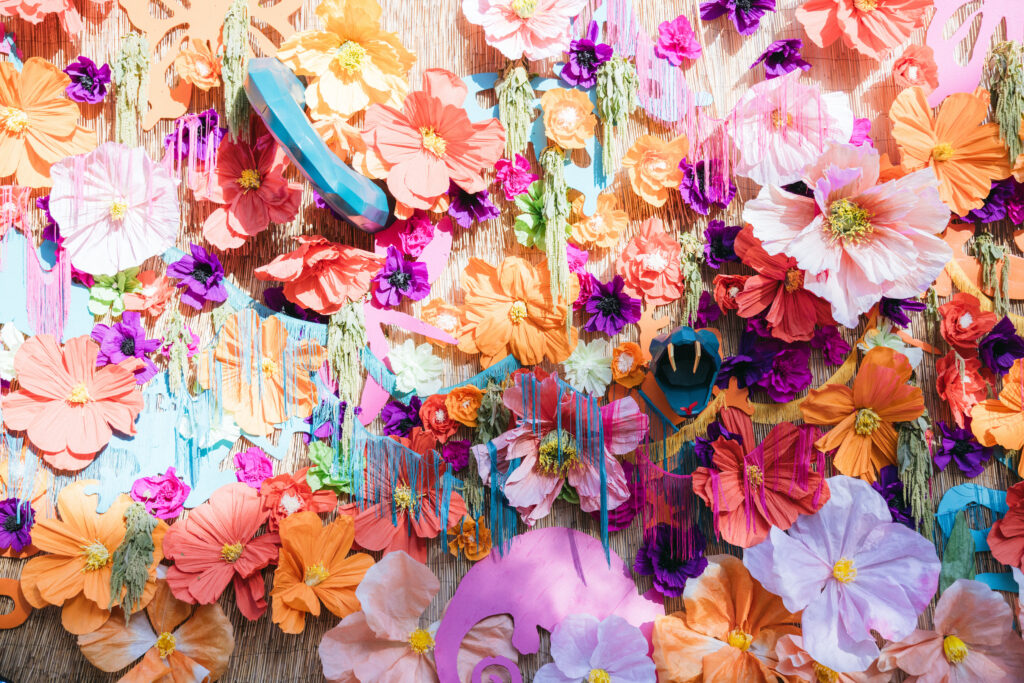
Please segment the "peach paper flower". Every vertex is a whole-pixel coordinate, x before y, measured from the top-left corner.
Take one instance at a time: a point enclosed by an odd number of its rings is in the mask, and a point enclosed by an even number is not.
[[[191,84],[202,91],[207,91],[220,85],[221,64],[219,59],[214,53],[208,41],[193,38],[187,43],[182,45],[173,63],[174,69],[177,74],[182,80]]]
[[[928,95],[938,87],[938,68],[934,59],[934,51],[930,46],[910,45],[903,54],[893,65],[893,75],[896,85],[902,89],[920,85]]]
[[[652,216],[644,222],[639,233],[627,245],[617,262],[617,271],[625,281],[625,291],[632,296],[644,298],[648,304],[657,306],[671,303],[683,295],[680,264],[681,245],[670,233],[666,232],[660,219]]]
[[[594,136],[597,119],[593,112],[593,104],[586,92],[576,89],[553,88],[542,95],[541,102],[546,137],[560,147],[567,150],[584,148],[588,140]]]
[[[803,636],[790,634],[784,636],[777,641],[775,654],[778,660],[776,672],[790,677],[789,680],[834,683],[889,683],[892,675],[879,672],[876,661],[863,672],[837,672],[815,661],[803,648]]]
[[[842,37],[847,46],[876,60],[882,60],[887,52],[901,44],[916,30],[923,27],[926,11],[933,7],[934,0],[807,0],[796,12],[796,18],[804,28],[809,38],[819,47],[827,47]]]
[[[580,246],[590,248],[608,248],[616,246],[620,243],[622,234],[628,226],[629,219],[627,213],[620,208],[618,200],[615,194],[606,192],[599,195],[597,199],[597,208],[594,214],[590,216],[584,216],[572,224],[570,240]]]
[[[530,60],[541,60],[557,56],[569,49],[571,38],[571,19],[580,13],[587,4],[587,0],[462,0],[462,10],[469,22],[483,27],[487,43],[498,50],[509,60],[517,60],[525,57]]]
[[[680,163],[689,151],[689,140],[684,134],[668,141],[649,135],[640,135],[623,157],[622,166],[627,169],[633,191],[652,206],[661,207],[676,193],[683,178]]]

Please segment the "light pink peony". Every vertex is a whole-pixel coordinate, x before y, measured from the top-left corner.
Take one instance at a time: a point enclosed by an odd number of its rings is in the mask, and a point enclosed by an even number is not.
[[[587,4],[587,0],[462,0],[463,13],[469,21],[484,28],[487,43],[498,50],[511,61],[525,57],[530,60],[541,60],[557,56],[569,49],[571,38],[571,19],[580,13]]]

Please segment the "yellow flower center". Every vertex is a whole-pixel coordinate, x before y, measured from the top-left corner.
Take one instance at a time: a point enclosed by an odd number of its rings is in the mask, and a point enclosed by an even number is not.
[[[757,465],[751,464],[746,467],[747,481],[756,486],[762,486],[764,477],[762,469]]]
[[[118,200],[111,203],[109,210],[110,219],[117,221],[123,220],[126,216],[128,207],[127,202],[122,200]]]
[[[794,268],[787,270],[785,278],[785,291],[789,293],[802,289],[804,285],[804,278],[805,276],[804,271]]]
[[[591,669],[587,679],[587,683],[611,683],[611,676],[605,669]]]
[[[257,169],[244,169],[241,173],[237,183],[244,190],[248,191],[258,189],[261,184],[261,178]]]
[[[537,0],[513,0],[511,7],[514,12],[521,18],[526,19],[532,17],[537,8]]]
[[[238,560],[242,553],[244,547],[242,543],[235,543],[233,544],[225,544],[223,545],[220,553],[223,560],[228,563],[233,563]]]
[[[413,493],[411,487],[407,485],[397,485],[393,492],[392,497],[396,510],[412,511],[415,506],[417,497]]]
[[[447,143],[445,139],[436,133],[434,127],[424,127],[419,129],[422,139],[423,147],[439,158],[445,157],[447,152]]]
[[[838,679],[838,673],[831,669],[816,662],[814,664],[814,671],[816,679],[818,683],[837,683]]]
[[[508,315],[509,318],[512,323],[517,325],[527,318],[528,314],[528,310],[526,304],[523,300],[516,300],[510,308]]]
[[[951,635],[944,638],[943,643],[943,651],[947,661],[953,664],[959,664],[967,657],[969,650],[966,644],[956,636]]]
[[[160,657],[165,658],[174,652],[176,647],[176,638],[171,632],[162,632],[157,639],[156,646]]]
[[[432,635],[426,630],[418,628],[411,632],[408,638],[409,647],[414,652],[421,655],[430,652],[435,647],[435,641]]]
[[[871,214],[867,211],[847,199],[839,199],[831,204],[825,222],[827,228],[831,233],[833,242],[840,239],[852,244],[858,244],[866,240],[874,230],[870,222]]]
[[[329,573],[323,565],[324,564],[317,564],[306,568],[304,583],[308,586],[313,587],[318,585],[328,578]]]
[[[857,569],[855,568],[852,560],[847,558],[842,558],[834,564],[833,571],[833,577],[840,582],[845,584],[853,581],[857,575]]]
[[[17,134],[22,132],[28,125],[28,117],[26,111],[13,107],[0,107],[0,126],[8,132]]]
[[[538,451],[538,458],[534,469],[545,476],[563,477],[580,465],[576,441],[566,430],[554,430],[546,435],[541,441]]]
[[[366,49],[358,43],[353,41],[345,41],[335,52],[335,61],[341,69],[351,74],[360,71],[367,54]]]
[[[84,571],[96,571],[106,566],[110,560],[110,553],[106,546],[97,540],[86,546],[82,546],[85,563]]]
[[[79,383],[73,387],[70,395],[68,401],[73,404],[79,404],[79,405],[87,403],[91,400],[87,387],[85,383]]]
[[[857,435],[866,436],[871,434],[877,430],[881,423],[881,419],[876,412],[869,408],[863,408],[857,412],[855,424],[855,432]]]
[[[728,644],[744,652],[748,650],[753,640],[753,636],[739,629],[735,629],[729,633],[727,640]]]
[[[784,117],[780,110],[776,109],[771,114],[771,120],[772,124],[775,129],[787,128],[793,125],[794,121],[793,115],[790,113],[786,113]]]
[[[274,373],[278,368],[278,364],[274,361],[270,359],[264,358],[261,361],[261,372],[265,375],[270,375]]]
[[[878,4],[878,0],[854,0],[854,6],[859,10],[863,12],[870,12],[876,9]]]
[[[954,155],[955,151],[951,144],[947,143],[941,143],[933,147],[931,154],[933,160],[939,162],[948,161]]]

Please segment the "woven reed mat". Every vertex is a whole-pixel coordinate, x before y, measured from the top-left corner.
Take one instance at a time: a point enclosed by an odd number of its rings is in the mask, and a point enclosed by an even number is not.
[[[779,0],[780,11],[766,18],[756,35],[743,39],[726,19],[700,23],[697,0],[637,0],[636,5],[651,36],[658,23],[684,13],[693,23],[704,48],[704,56],[684,72],[692,88],[713,93],[713,114],[723,117],[741,94],[763,76],[749,67],[769,43],[780,38],[805,38],[804,56],[814,65],[805,80],[820,83],[824,91],[846,91],[856,115],[873,120],[871,135],[882,152],[894,153],[886,111],[897,92],[890,76],[893,57],[879,64],[857,58],[838,44],[822,51],[808,42],[792,13],[801,0]],[[502,68],[503,58],[485,44],[482,32],[463,18],[459,0],[379,0],[384,8],[383,27],[396,33],[419,57],[409,81],[416,90],[424,68],[443,67],[463,76]],[[267,617],[248,623],[235,608],[230,589],[220,602],[234,624],[235,649],[224,681],[322,681],[317,648],[323,633],[338,622],[331,614],[308,620],[303,635],[284,635]],[[24,626],[0,633],[0,674],[17,683],[115,681],[120,675],[99,673],[80,654],[73,636],[62,630],[58,608],[34,612]],[[52,17],[37,26],[9,19],[25,57],[43,56],[62,67],[80,53],[101,62],[112,60],[120,37],[131,28],[117,5],[105,10],[81,1],[86,27],[79,39],[69,39]],[[289,236],[314,232],[368,249],[372,240],[314,208],[308,190],[298,219],[290,225],[274,226],[223,260],[228,273],[259,300],[262,284],[251,279],[252,269],[293,248]],[[503,219],[456,234],[451,263],[431,294],[458,302],[457,281],[469,258],[475,256],[496,263],[509,253],[540,261],[541,253],[518,246],[511,228],[514,210],[503,204]],[[703,232],[708,220],[687,210],[676,197],[661,210],[653,210],[634,195],[621,171],[612,187],[632,221],[623,245],[647,216],[659,215],[672,230]],[[430,544],[429,565],[441,580],[441,590],[426,616],[436,620],[469,566],[465,560],[452,558],[438,541]],[[214,207],[208,203],[197,203],[183,190],[181,248],[198,239],[202,222]],[[561,502],[541,525],[573,527],[599,536],[596,522]],[[917,375],[933,418],[950,419],[934,391],[934,357],[927,357]],[[672,131],[640,113],[620,136],[618,158],[641,132],[668,137]],[[446,384],[469,377],[477,371],[477,361],[455,351],[446,351]],[[104,106],[83,105],[83,113],[104,141],[112,136],[112,97]],[[1003,464],[994,461],[974,482],[1003,490],[1018,480]],[[641,538],[636,522],[631,529],[611,535],[611,547],[630,563]],[[593,252],[590,270],[604,281],[611,276],[619,249]],[[739,223],[744,202],[756,194],[756,187],[739,180],[739,196],[720,218],[730,224]],[[142,136],[143,144],[156,158],[162,154],[162,140],[172,127],[166,121]],[[298,29],[318,28],[314,0],[308,0],[293,22]],[[932,481],[936,502],[947,488],[965,482],[962,477],[947,470]],[[528,681],[539,666],[550,660],[544,638],[540,655],[520,659]],[[220,105],[220,90],[194,95],[190,112]],[[721,325],[728,354],[740,336],[735,317]],[[18,577],[23,563],[0,559],[0,577]],[[1002,569],[987,552],[979,555],[978,572]],[[816,354],[812,362],[817,387],[830,373]],[[937,330],[917,326],[914,335],[940,345]],[[207,340],[213,330],[206,316],[191,322]],[[1000,243],[1010,244],[1010,226],[993,226]],[[708,553],[737,552],[710,537]],[[290,471],[306,462],[294,453],[285,464]],[[674,324],[682,324],[677,306],[664,309]],[[52,487],[56,491],[70,479],[58,476]],[[921,627],[930,625],[931,609],[920,618]],[[640,591],[650,588],[649,580],[638,577]],[[715,272],[705,270],[705,286],[709,286]],[[669,612],[680,607],[680,600],[667,603]],[[1014,302],[1014,312],[1024,313],[1024,306]],[[273,572],[265,571],[269,589]],[[758,425],[759,438],[769,430]],[[418,304],[404,309],[418,313]],[[913,40],[923,42],[923,30]]]

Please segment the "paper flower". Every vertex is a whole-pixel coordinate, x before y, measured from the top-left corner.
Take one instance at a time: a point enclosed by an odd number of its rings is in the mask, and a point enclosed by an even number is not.
[[[590,342],[581,341],[570,356],[563,363],[566,381],[577,391],[598,397],[603,396],[612,379],[611,362],[611,346],[606,340],[597,339]]]
[[[879,185],[880,158],[874,148],[834,144],[803,173],[804,184],[814,188],[812,199],[770,185],[761,189],[757,198],[745,204],[743,215],[768,253],[787,254],[804,270],[803,287],[831,303],[834,320],[848,327],[856,328],[859,314],[869,311],[883,296],[891,298],[915,297],[929,287],[952,257],[951,247],[938,236],[948,225],[948,211],[939,199],[934,175],[925,169]]]
[[[16,374],[15,365],[15,359],[19,350],[26,339],[25,335],[10,322],[0,324],[0,381],[8,383],[14,379]]]
[[[312,490],[307,477],[309,468],[305,467],[292,472],[286,472],[267,479],[260,486],[259,492],[262,508],[270,515],[267,519],[268,529],[275,532],[284,520],[301,511],[320,513],[333,511],[338,503],[336,494],[330,490]]]
[[[902,91],[890,107],[889,116],[893,123],[893,135],[901,154],[901,164],[908,172],[930,167],[938,178],[940,198],[954,213],[963,216],[973,209],[981,208],[990,191],[991,181],[1010,177],[1011,171],[1006,145],[999,137],[998,123],[983,123],[988,116],[989,102],[988,94],[957,93],[946,98],[934,117],[923,88],[915,87]]]
[[[889,683],[892,674],[879,672],[877,662],[861,672],[837,672],[815,661],[803,648],[803,638],[799,635],[785,635],[777,641],[775,654],[778,661],[776,672],[790,677],[794,680],[821,681],[828,683]]]
[[[446,404],[446,395],[435,394],[424,401],[421,406],[419,414],[425,432],[441,443],[445,443],[457,431],[459,423],[452,418]]]
[[[412,339],[406,339],[402,344],[392,347],[388,354],[388,360],[396,377],[396,389],[401,392],[414,392],[421,396],[429,396],[441,389],[444,370],[444,362],[433,354],[431,345],[426,343],[417,345]]]
[[[346,302],[357,302],[369,291],[372,278],[379,270],[383,259],[375,254],[346,245],[334,243],[318,235],[300,235],[294,238],[300,245],[297,250],[277,257],[269,264],[254,270],[256,278],[262,280],[278,280],[284,282],[284,294],[289,301],[324,315],[331,315],[338,312]]]
[[[933,49],[926,45],[910,45],[898,59],[893,63],[893,77],[896,84],[901,90],[919,85],[924,91],[928,95],[938,87],[938,68],[935,62]]]
[[[897,327],[904,328],[910,326],[911,320],[905,311],[918,312],[926,310],[926,306],[925,302],[914,299],[896,299],[884,297],[880,300],[878,310],[879,316],[885,318]]]
[[[461,440],[449,440],[441,446],[440,453],[442,460],[447,463],[453,473],[457,473],[468,466],[471,453],[471,440],[459,439]]]
[[[537,175],[532,173],[530,161],[520,154],[516,154],[514,161],[502,158],[495,163],[495,181],[501,185],[506,201],[512,202],[518,195],[526,193],[532,183],[538,179]]]
[[[645,373],[643,362],[644,354],[639,345],[634,342],[623,342],[613,350],[611,366],[613,380],[626,387],[632,388],[642,383]]]
[[[111,81],[111,73],[109,65],[105,64],[100,68],[89,58],[81,55],[63,70],[70,79],[70,83],[65,90],[66,97],[74,102],[95,104],[103,101],[107,93],[107,87]]]
[[[367,571],[355,592],[360,609],[343,619],[340,624],[324,634],[319,650],[325,676],[330,683],[436,683],[437,677],[433,655],[437,623],[422,628],[423,615],[440,589],[440,582],[427,567],[399,550],[385,556]],[[475,664],[487,657],[499,655],[516,662],[518,654],[511,643],[513,625],[507,614],[487,617],[471,628],[459,647],[458,662],[459,681],[470,681]]]
[[[478,522],[467,516],[463,518],[461,522],[448,530],[449,541],[448,546],[450,554],[456,557],[463,555],[472,563],[483,559],[489,555],[492,549],[491,531],[485,526],[482,516]],[[468,463],[469,449],[466,441],[467,449],[466,454]]]
[[[684,158],[679,165],[682,175],[679,190],[683,200],[688,206],[700,215],[707,216],[712,208],[724,209],[734,198],[737,188],[731,179],[725,172],[723,163],[719,159],[703,160],[692,163]]]
[[[951,462],[955,462],[956,466],[965,477],[970,478],[976,477],[984,471],[985,465],[993,456],[993,448],[981,445],[975,438],[970,430],[970,423],[965,428],[949,425],[942,421],[938,421],[935,425],[937,429],[935,435],[936,445],[933,459],[938,470],[944,471]]]
[[[881,2],[877,0],[806,0],[796,11],[795,16],[805,30],[810,39],[819,47],[827,47],[842,37],[844,43],[850,48],[875,60],[882,60],[889,51],[906,41],[913,31],[923,27],[927,10],[933,7],[934,0],[898,0],[894,2]]]
[[[472,384],[467,384],[451,390],[445,398],[445,405],[452,419],[468,427],[477,427],[477,415],[485,392]]]
[[[674,66],[680,66],[684,59],[695,60],[700,57],[702,50],[688,18],[681,14],[675,20],[660,22],[658,29],[658,39],[655,45],[654,54],[658,57],[664,59]]]
[[[617,261],[617,272],[625,280],[625,291],[633,296],[643,297],[649,305],[657,306],[671,303],[683,295],[680,263],[681,245],[664,228],[660,218],[651,217],[642,224],[639,232],[627,245]]]
[[[641,631],[621,617],[613,614],[601,620],[587,614],[571,614],[563,619],[551,633],[551,651],[554,661],[541,667],[534,678],[534,683],[565,683],[578,680],[599,681],[621,681],[625,683],[640,683],[653,680],[655,676],[655,665],[647,655],[647,640]]]
[[[154,517],[161,519],[170,519],[178,516],[183,511],[185,503],[191,488],[178,477],[174,467],[169,467],[165,474],[141,478],[136,480],[131,487],[130,494],[131,498],[137,502],[144,504],[148,513]]]
[[[627,213],[620,208],[616,195],[607,192],[598,195],[596,212],[592,215],[583,217],[572,224],[570,237],[573,242],[587,248],[611,248],[621,243],[622,235],[628,226],[629,220]]]
[[[78,637],[78,644],[82,654],[94,666],[103,671],[112,673],[127,668],[144,653],[142,659],[125,676],[125,680],[141,680],[144,676],[156,680],[163,678],[179,681],[218,680],[226,671],[234,646],[232,625],[219,605],[207,605],[194,609],[174,597],[164,581],[159,581],[153,599],[143,614],[134,616],[129,625],[119,610],[98,630]]]
[[[588,0],[462,0],[462,10],[468,22],[483,27],[487,44],[498,50],[509,60],[517,60],[525,57],[531,61],[542,60],[559,55],[570,48],[571,20],[582,11]]]
[[[564,82],[571,86],[587,89],[595,87],[598,68],[612,58],[614,51],[610,45],[599,42],[600,36],[600,29],[596,21],[591,21],[587,28],[586,37],[572,41],[567,52],[568,58],[559,75]]]
[[[653,631],[653,658],[661,681],[717,680],[756,683],[775,683],[775,644],[781,636],[799,633],[799,617],[785,608],[782,601],[753,579],[739,558],[725,555],[708,557],[708,567],[700,576],[688,581],[683,597],[683,611],[656,618]]]
[[[36,188],[51,186],[51,165],[68,157],[88,152],[96,147],[96,135],[93,131],[77,125],[80,112],[77,104],[63,96],[71,82],[70,78],[44,59],[31,56],[20,71],[9,61],[0,62],[0,147],[5,151],[0,157],[0,178],[13,176],[16,184]],[[92,197],[89,187],[81,189],[83,194]],[[100,173],[97,182],[109,181]],[[175,201],[175,221],[178,217],[177,205]],[[108,203],[102,210],[110,208]]]
[[[827,480],[832,498],[812,517],[799,517],[787,533],[774,527],[766,541],[745,551],[743,563],[764,588],[780,596],[787,609],[802,613],[804,648],[817,662],[836,671],[865,670],[879,654],[872,630],[889,640],[900,640],[910,635],[937,588],[940,563],[931,542],[907,527],[892,522],[887,504],[867,483],[838,475]]]
[[[899,468],[895,465],[889,465],[880,469],[876,480],[871,483],[872,488],[882,496],[888,507],[893,521],[916,530],[916,524],[909,504],[906,499],[904,492],[904,485],[899,476]]]
[[[385,435],[403,437],[408,436],[411,429],[422,425],[419,415],[419,410],[422,402],[418,396],[412,395],[408,405],[394,399],[389,400],[382,409],[381,418],[384,426],[383,431]]]
[[[491,202],[487,189],[472,193],[462,190],[456,183],[452,182],[449,189],[450,203],[448,209],[448,214],[462,229],[470,229],[474,223],[481,223],[491,220],[500,216],[500,210]]]
[[[194,38],[182,42],[173,61],[173,68],[179,79],[205,92],[221,85],[221,75],[222,65],[219,55],[215,54],[208,41]]]
[[[1021,413],[1024,407],[1024,360],[1016,360],[1003,380],[1002,388],[997,399],[983,400],[971,409],[971,429],[980,442],[986,446],[999,445],[1007,449],[1018,450],[1024,447],[1024,423],[1021,419]]]
[[[751,69],[763,63],[767,80],[779,77],[798,69],[805,71],[811,69],[811,64],[802,58],[800,51],[803,47],[801,39],[785,39],[776,41],[769,45],[755,62],[751,65]]]
[[[678,188],[683,178],[681,164],[689,149],[689,140],[684,134],[668,141],[649,135],[640,135],[622,158],[622,165],[627,171],[633,191],[648,203],[656,207],[662,207]]]
[[[711,21],[725,15],[732,21],[740,35],[747,36],[752,35],[758,28],[761,20],[767,12],[774,12],[776,8],[776,0],[711,0],[700,4],[700,13],[702,21]]]
[[[121,321],[108,325],[100,323],[95,325],[90,338],[101,346],[97,360],[98,367],[121,363],[131,358],[138,358],[143,364],[135,373],[136,381],[143,385],[157,374],[158,368],[146,355],[159,350],[160,343],[159,339],[147,339],[147,334],[142,325],[139,313],[127,311],[122,315]]]
[[[263,450],[255,445],[244,451],[237,453],[233,456],[233,461],[236,471],[237,480],[256,490],[260,489],[262,482],[273,475],[273,463]]]
[[[627,324],[637,323],[641,317],[642,300],[631,297],[623,291],[625,284],[622,276],[616,275],[607,283],[595,282],[594,287],[586,301],[585,310],[590,315],[583,329],[592,332],[601,332],[610,336],[620,333]]]
[[[936,361],[936,369],[935,388],[940,398],[948,406],[958,427],[963,427],[969,423],[972,410],[978,403],[988,398],[989,383],[986,379],[980,362],[977,358],[962,358],[954,351],[949,351],[946,355]]]
[[[211,108],[201,112],[186,114],[178,119],[173,131],[165,136],[163,144],[165,150],[177,161],[186,161],[191,153],[195,159],[205,160],[211,157],[216,151],[227,132],[227,128],[219,126],[220,118],[216,110]],[[195,149],[192,148],[194,137]]]
[[[325,29],[299,32],[284,40],[276,55],[299,76],[309,77],[305,92],[306,105],[315,117],[338,116],[346,119],[375,103],[399,106],[408,91],[407,74],[415,62],[415,55],[404,47],[396,34],[382,30],[380,24],[382,9],[376,0],[327,0],[317,5],[316,14],[325,25]]]
[[[423,262],[407,260],[399,249],[394,246],[388,246],[385,260],[381,269],[373,278],[373,297],[375,302],[382,307],[395,307],[406,298],[412,301],[418,301],[430,294],[430,284],[428,280],[427,265]]]
[[[492,169],[504,150],[505,130],[496,118],[472,123],[462,105],[469,90],[458,76],[443,69],[427,69],[423,76],[423,90],[408,94],[400,108],[374,103],[366,112],[363,136],[369,150],[382,160],[387,170],[387,186],[392,195],[402,204],[412,209],[431,209],[438,198],[446,195],[452,182],[467,192],[474,193],[486,189],[487,183],[482,172]]]
[[[140,148],[130,148],[119,143],[107,142],[83,157],[66,159],[52,167],[53,188],[50,194],[50,211],[60,227],[63,247],[77,268],[93,274],[112,274],[140,264],[148,258],[162,253],[175,243],[181,218],[177,190],[177,181],[164,166],[155,162]]]
[[[842,363],[850,352],[851,347],[840,334],[836,325],[830,325],[823,327],[818,326],[811,341],[812,348],[821,350],[825,361],[831,365],[838,365]]]
[[[1000,376],[1006,374],[1017,359],[1024,358],[1024,340],[1016,332],[1016,328],[1008,316],[1004,316],[978,343],[978,356],[983,366],[995,374]]]
[[[136,279],[140,287],[132,292],[126,292],[121,299],[126,310],[140,312],[152,319],[157,319],[162,315],[175,288],[170,279],[152,270],[146,270],[138,273]]]
[[[1007,512],[1003,517],[995,521],[987,536],[987,540],[994,558],[1003,564],[1019,570],[1024,570],[1024,482],[1019,482],[1008,488],[1006,500]]]
[[[219,249],[225,250],[239,248],[250,238],[267,229],[271,223],[287,223],[295,219],[301,202],[302,184],[287,181],[283,174],[289,165],[284,151],[270,135],[263,135],[252,145],[241,141],[228,140],[220,143],[217,152],[215,171],[209,175],[210,181],[195,194],[222,206],[213,211],[203,224],[203,237]]]
[[[660,523],[644,532],[642,542],[637,550],[633,567],[634,574],[653,577],[654,591],[665,597],[678,597],[682,595],[688,580],[700,576],[709,564],[704,555],[705,538],[698,528],[693,530],[694,544],[689,550],[689,557],[683,557],[683,543],[679,533],[666,523]]]
[[[967,358],[977,358],[978,341],[995,326],[999,319],[994,313],[982,310],[979,300],[971,294],[958,292],[947,302],[938,307],[938,312],[941,317],[940,332],[944,340],[961,356]]]
[[[553,88],[543,93],[541,99],[545,136],[555,144],[565,150],[583,149],[590,138],[594,137],[597,120],[593,112],[593,104],[586,92],[575,89]]]
[[[223,266],[217,256],[198,245],[192,244],[189,253],[167,267],[167,276],[179,280],[176,287],[184,290],[181,294],[181,302],[197,310],[201,310],[208,301],[219,302],[226,301],[228,293],[224,283],[225,275]]]
[[[711,220],[704,232],[705,242],[704,251],[705,261],[710,268],[719,269],[724,263],[740,260],[735,250],[736,239],[743,226],[726,226],[722,220]]]
[[[30,501],[14,498],[0,499],[0,550],[9,551],[19,553],[32,543],[32,531],[35,520],[35,512]]]

